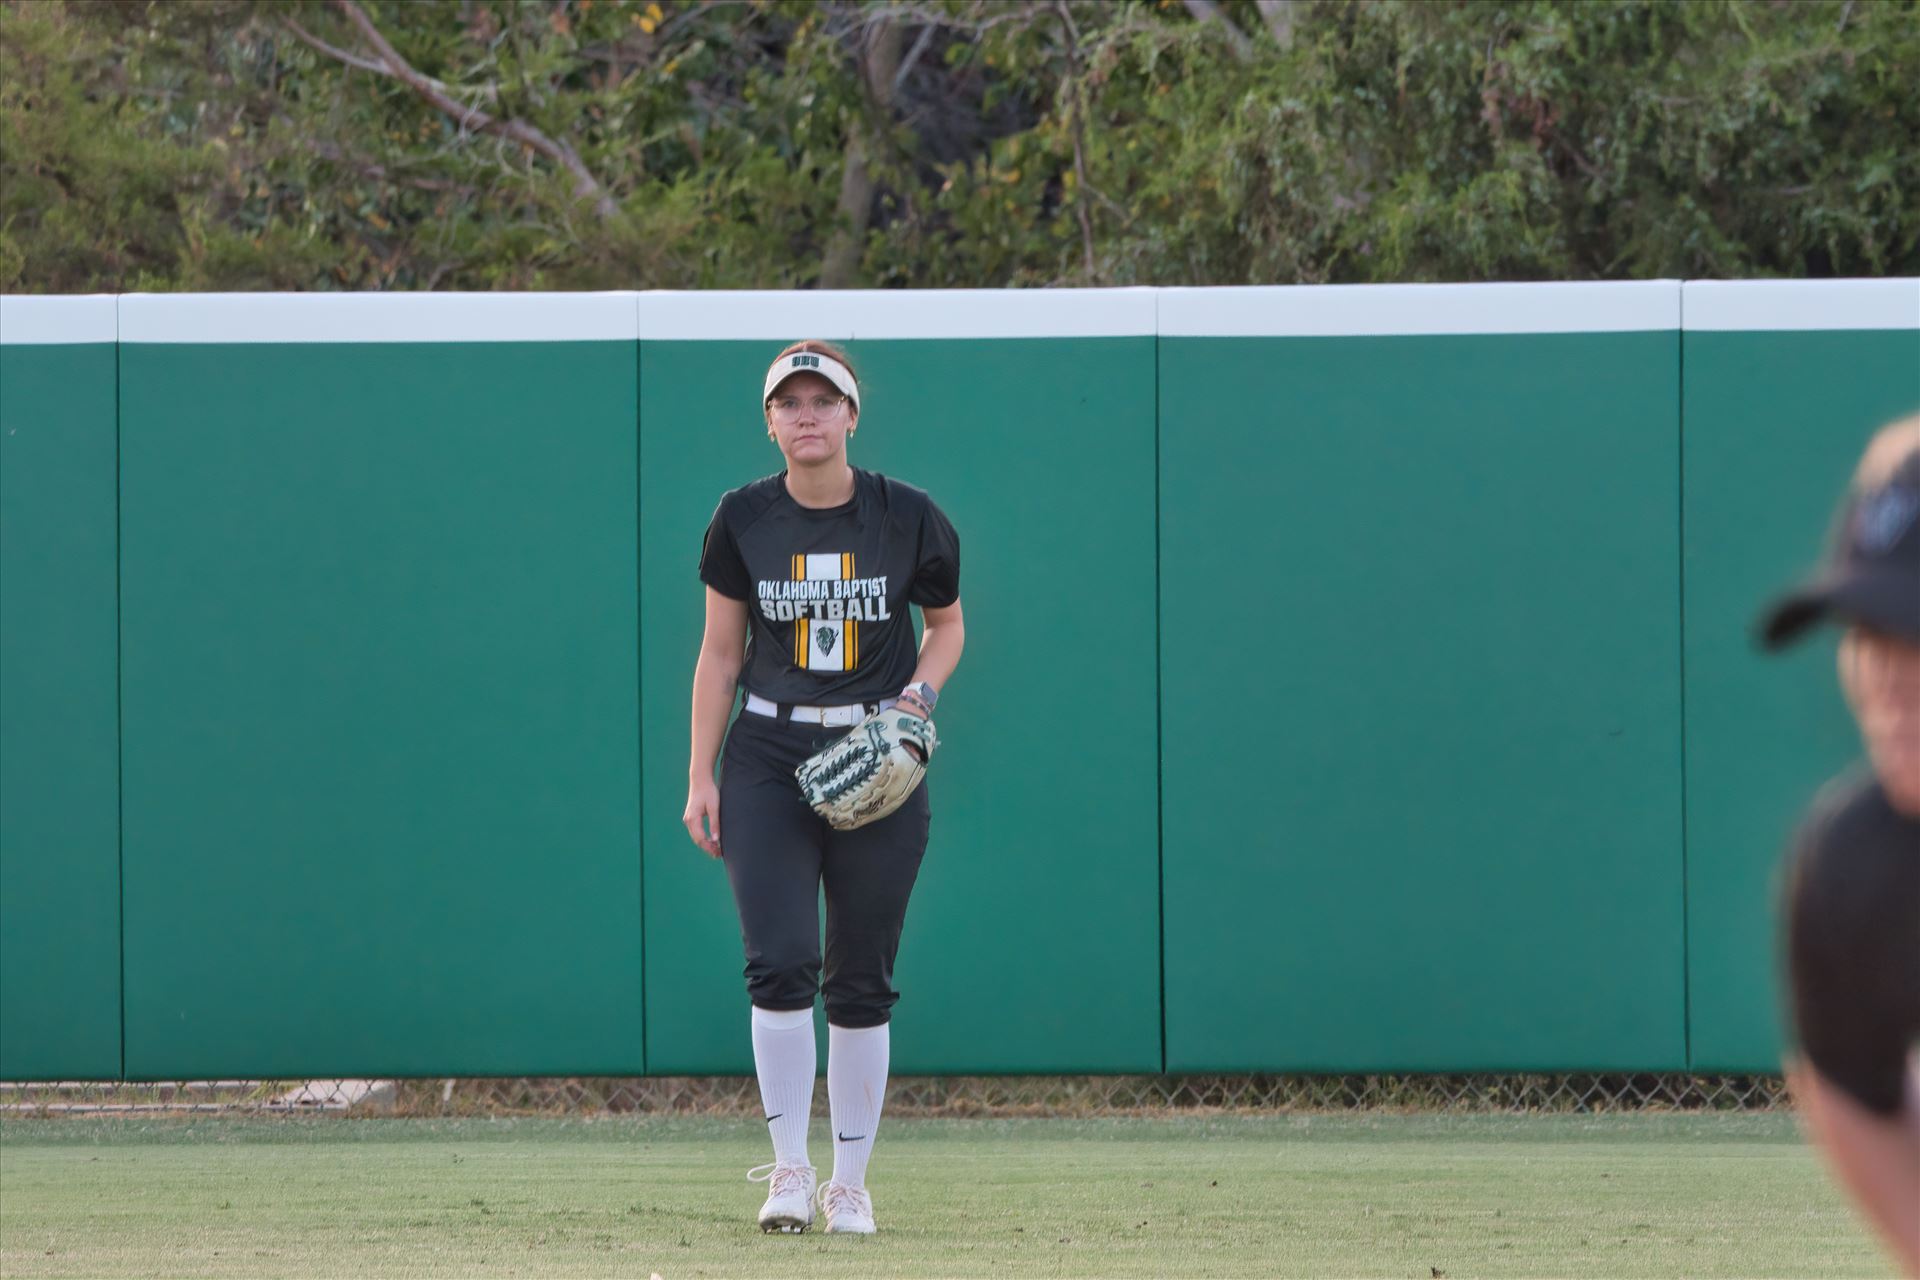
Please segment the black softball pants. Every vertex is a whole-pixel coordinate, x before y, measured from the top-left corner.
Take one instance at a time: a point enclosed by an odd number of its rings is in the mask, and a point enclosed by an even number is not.
[[[807,1010],[822,991],[830,1024],[860,1029],[887,1023],[898,996],[891,979],[907,905],[928,840],[931,807],[925,781],[895,813],[852,831],[835,831],[806,804],[793,773],[801,762],[848,731],[741,711],[728,732],[720,768],[720,836],[724,861],[740,918],[748,992],[754,1005],[775,1011]],[[819,921],[821,885],[826,901],[824,968]]]

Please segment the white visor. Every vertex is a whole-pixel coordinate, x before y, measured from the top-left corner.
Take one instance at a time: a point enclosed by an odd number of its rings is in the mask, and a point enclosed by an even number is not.
[[[814,373],[823,377],[848,397],[855,411],[860,407],[857,383],[851,371],[843,364],[830,356],[813,352],[795,352],[775,360],[767,372],[762,403],[768,401],[782,382],[797,373]]]

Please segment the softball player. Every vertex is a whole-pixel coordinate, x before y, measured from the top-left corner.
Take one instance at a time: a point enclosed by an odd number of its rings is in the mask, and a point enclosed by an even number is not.
[[[812,1012],[816,994],[823,993],[828,1023],[828,1090],[834,1141],[833,1175],[817,1194],[828,1231],[872,1233],[876,1226],[864,1178],[887,1086],[893,967],[909,896],[928,840],[930,807],[923,783],[896,812],[852,831],[833,830],[803,800],[794,768],[876,708],[898,703],[928,716],[963,647],[958,538],[950,522],[922,490],[848,464],[847,444],[859,427],[860,389],[847,355],[830,344],[808,340],[782,350],[765,375],[763,405],[768,435],[785,457],[786,470],[724,494],[707,529],[700,565],[706,600],[705,630],[693,684],[689,793],[683,820],[696,845],[724,861],[741,922],[756,1069],[775,1157],[748,1176],[771,1184],[758,1220],[764,1230],[804,1231],[814,1220],[815,1174],[806,1146],[816,1064]],[[917,651],[909,605],[921,607],[924,637]],[[823,883],[826,903],[824,966],[817,912]],[[746,693],[740,713],[727,725],[737,685]]]
[[[1828,564],[1814,580],[1773,607],[1764,620],[1763,641],[1770,649],[1784,645],[1824,616],[1846,627],[1839,649],[1839,679],[1864,740],[1869,768],[1830,783],[1799,830],[1791,856],[1784,903],[1787,983],[1797,1048],[1787,1063],[1788,1079],[1811,1135],[1908,1272],[1920,1276],[1920,1072],[1913,1055],[1920,1033],[1920,415],[1886,427],[1871,441],[1840,511]]]

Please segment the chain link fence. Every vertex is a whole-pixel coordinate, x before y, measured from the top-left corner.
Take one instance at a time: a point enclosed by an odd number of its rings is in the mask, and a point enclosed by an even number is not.
[[[1773,1075],[1577,1074],[1072,1076],[898,1077],[890,1083],[886,1108],[889,1115],[960,1117],[1162,1115],[1203,1112],[1234,1113],[1376,1111],[1502,1113],[1594,1113],[1650,1110],[1723,1111],[1767,1110],[1791,1106],[1783,1082]],[[385,1080],[219,1081],[124,1084],[57,1082],[0,1085],[0,1114],[87,1115],[126,1113],[335,1113],[438,1116],[666,1114],[759,1116],[758,1089],[752,1077],[536,1077]],[[826,1106],[824,1080],[817,1087],[816,1106]]]

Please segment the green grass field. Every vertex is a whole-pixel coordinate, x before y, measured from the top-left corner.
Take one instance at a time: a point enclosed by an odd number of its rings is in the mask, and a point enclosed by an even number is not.
[[[869,1177],[883,1234],[872,1238],[762,1236],[751,1224],[762,1191],[743,1177],[764,1155],[763,1125],[751,1120],[64,1119],[0,1122],[0,1275],[27,1276],[622,1276],[650,1277],[1187,1276],[1886,1276],[1893,1273],[1799,1139],[1790,1115],[1640,1115],[1603,1117],[1311,1116],[1069,1120],[889,1120]]]

